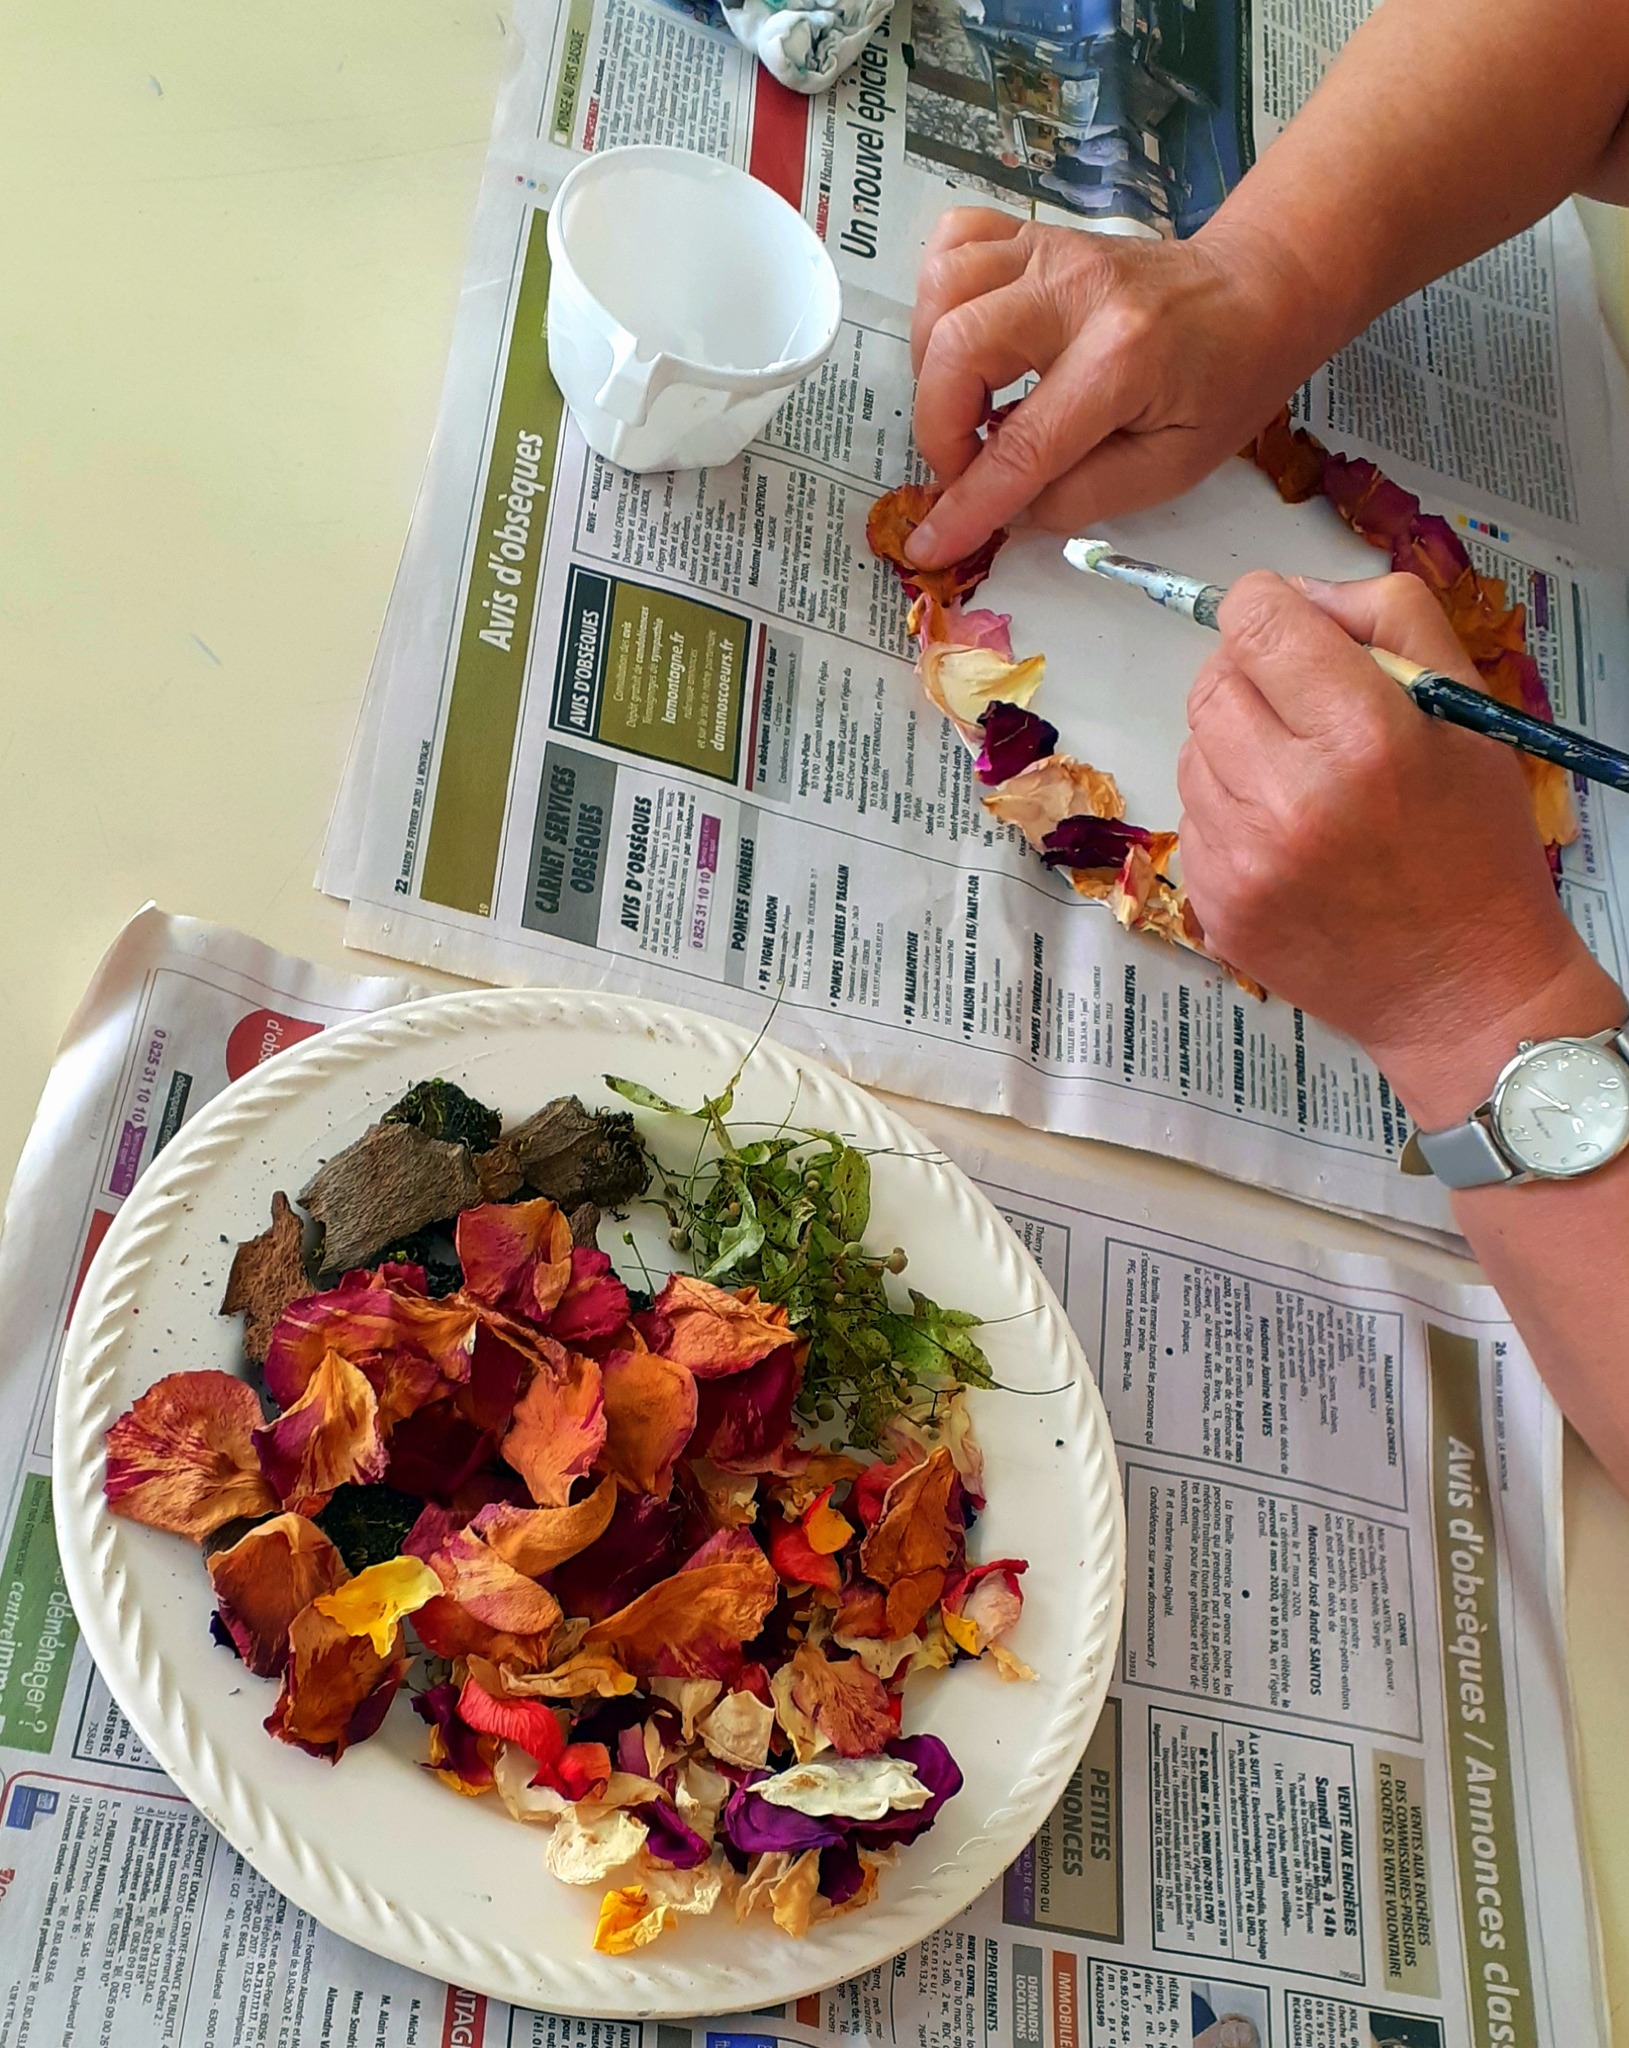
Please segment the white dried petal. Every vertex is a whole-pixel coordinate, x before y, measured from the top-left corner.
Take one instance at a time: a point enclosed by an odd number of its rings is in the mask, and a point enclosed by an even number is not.
[[[881,1680],[889,1680],[898,1668],[923,1648],[923,1638],[913,1632],[905,1636],[889,1639],[852,1637],[837,1633],[833,1639],[838,1647],[854,1654],[865,1667]]]
[[[872,1758],[845,1758],[799,1765],[777,1775],[757,1782],[752,1789],[769,1803],[809,1815],[868,1820],[882,1819],[889,1811],[918,1809],[933,1796],[907,1760],[885,1756]]]
[[[792,1744],[795,1758],[801,1765],[831,1747],[829,1739],[797,1705],[792,1695],[793,1675],[789,1661],[771,1674],[769,1682],[776,1719]]]
[[[644,1845],[649,1829],[630,1812],[581,1803],[569,1805],[553,1829],[545,1850],[545,1864],[552,1874],[567,1884],[586,1885],[599,1883],[609,1872],[632,1859]]]
[[[764,1766],[775,1723],[775,1712],[748,1691],[737,1691],[722,1700],[698,1723],[698,1731],[707,1750],[722,1761],[748,1769]]]
[[[694,1739],[697,1721],[719,1698],[723,1688],[720,1680],[712,1678],[692,1678],[686,1679],[657,1677],[647,1681],[647,1691],[675,1707],[680,1712],[683,1738],[686,1743]]]

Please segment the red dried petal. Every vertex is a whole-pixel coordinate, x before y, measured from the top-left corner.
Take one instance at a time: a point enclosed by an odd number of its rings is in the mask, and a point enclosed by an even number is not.
[[[532,1698],[497,1698],[474,1680],[468,1678],[461,1689],[458,1702],[459,1716],[469,1728],[515,1744],[526,1751],[545,1770],[557,1765],[566,1748],[566,1738],[560,1715],[544,1701]]]
[[[748,1370],[725,1379],[702,1382],[699,1386],[697,1424],[687,1452],[692,1457],[704,1457],[721,1469],[743,1472],[774,1470],[784,1463],[793,1430],[794,1406],[801,1382],[804,1345],[786,1344]]]
[[[542,1324],[560,1301],[572,1276],[572,1244],[569,1221],[554,1202],[541,1198],[516,1204],[485,1204],[463,1211],[456,1224],[456,1247],[465,1276],[465,1292],[481,1303]]]
[[[610,1256],[596,1248],[576,1245],[571,1254],[571,1279],[548,1321],[549,1333],[563,1343],[582,1345],[613,1335],[627,1319],[630,1305],[627,1289],[612,1269]]]
[[[230,1520],[274,1513],[279,1501],[260,1469],[253,1438],[263,1416],[252,1387],[224,1372],[209,1370],[168,1375],[149,1388],[107,1432],[105,1492],[112,1513],[201,1542]]]

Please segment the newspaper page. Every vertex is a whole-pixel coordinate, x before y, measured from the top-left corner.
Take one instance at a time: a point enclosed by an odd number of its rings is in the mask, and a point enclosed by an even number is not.
[[[162,1145],[227,1080],[315,1030],[402,994],[398,983],[342,979],[218,929],[146,911],[116,943],[69,1031],[14,1184],[0,1247],[0,1314],[11,1337],[0,1382],[0,2043],[5,2048],[220,2048],[972,2048],[1605,2048],[1569,1755],[1560,1576],[1560,1421],[1490,1290],[1429,1279],[1399,1259],[1336,1255],[1233,1227],[1220,1189],[1160,1203],[1157,1227],[1137,1179],[1096,1154],[1066,1177],[1028,1165],[993,1126],[982,1150],[958,1127],[936,1134],[986,1186],[1053,1281],[1099,1374],[1121,1461],[1130,1532],[1127,1633],[1107,1709],[1064,1798],[1002,1883],[932,1939],[862,1978],[783,2010],[656,2025],[530,2012],[417,1976],[336,1939],[277,1894],[183,1799],[148,1756],[89,1662],[63,1588],[50,1508],[50,1406],[67,1316],[100,1232]]]
[[[479,978],[635,989],[774,1028],[864,1081],[1161,1151],[1309,1199],[1420,1229],[1452,1227],[1443,1191],[1397,1170],[1409,1123],[1380,1074],[1350,1043],[1283,1003],[1257,1003],[1206,962],[1123,932],[983,812],[966,755],[911,674],[897,583],[865,547],[865,511],[880,489],[922,471],[911,438],[908,306],[922,233],[944,205],[972,196],[1150,232],[1197,227],[1316,72],[1325,45],[1296,41],[1298,9],[1070,4],[1084,40],[1072,56],[990,0],[975,21],[951,0],[904,0],[834,92],[810,103],[760,72],[701,0],[526,0],[522,54],[501,102],[438,427],[323,877],[353,903],[346,935],[355,945]],[[1418,468],[1429,498],[1524,598],[1560,714],[1608,739],[1629,740],[1629,617],[1621,561],[1606,447],[1615,418],[1581,230],[1566,210],[1386,321],[1301,394],[1301,409],[1336,440]],[[547,372],[545,203],[580,151],[634,138],[685,142],[732,159],[804,207],[843,271],[846,317],[834,352],[740,460],[713,471],[634,476],[591,455]],[[1071,752],[1115,771],[1136,820],[1171,826],[1186,691],[1205,649],[1196,632],[1124,592],[1087,591],[1043,535],[1010,543],[982,600],[1012,613],[1018,649],[1049,656],[1046,708]],[[1323,505],[1289,508],[1242,462],[1173,506],[1112,527],[1122,545],[1222,582],[1255,561],[1326,576],[1370,574],[1377,560]],[[1603,960],[1623,972],[1629,809],[1581,790],[1586,832],[1566,858],[1566,902]],[[1416,381],[1414,441],[1374,438],[1404,370]],[[1095,174],[1053,190],[1060,160]],[[1124,156],[1134,106],[1143,158]],[[1492,474],[1533,486],[1490,496]]]

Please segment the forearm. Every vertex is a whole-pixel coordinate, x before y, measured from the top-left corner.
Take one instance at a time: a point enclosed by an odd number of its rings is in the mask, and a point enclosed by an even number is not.
[[[1275,332],[1289,378],[1303,376],[1392,303],[1539,219],[1575,190],[1601,186],[1629,102],[1629,0],[1385,0],[1348,44],[1314,95],[1201,233],[1246,266],[1261,257],[1278,270]]]
[[[1538,1183],[1520,1188],[1488,1188],[1463,1192],[1454,1198],[1455,1217],[1483,1270],[1499,1293],[1558,1404],[1622,1492],[1629,1496],[1629,1154],[1575,1183]]]

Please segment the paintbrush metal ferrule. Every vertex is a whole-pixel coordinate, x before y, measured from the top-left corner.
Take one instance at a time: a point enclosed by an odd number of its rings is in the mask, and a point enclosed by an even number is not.
[[[1064,555],[1074,568],[1137,588],[1155,603],[1214,631],[1218,625],[1217,610],[1225,593],[1222,587],[1119,553],[1102,540],[1079,537],[1066,542]]]

